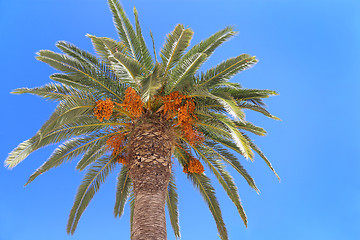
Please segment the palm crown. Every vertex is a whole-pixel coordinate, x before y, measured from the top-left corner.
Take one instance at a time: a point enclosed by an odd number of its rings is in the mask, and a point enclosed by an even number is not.
[[[271,90],[245,89],[238,84],[227,81],[234,75],[254,65],[257,61],[255,57],[245,54],[227,60],[204,72],[200,72],[199,68],[212,54],[217,47],[236,34],[231,27],[227,27],[188,49],[193,34],[191,30],[180,24],[167,36],[158,60],[154,49],[155,61],[146,46],[141,30],[136,9],[134,9],[135,21],[135,30],[117,0],[108,0],[120,41],[108,38],[89,35],[98,57],[62,40],[55,45],[64,53],[57,53],[47,50],[38,51],[37,59],[46,63],[61,72],[50,76],[56,83],[51,83],[41,87],[15,89],[13,93],[29,93],[60,102],[53,114],[33,137],[23,142],[11,152],[5,162],[6,167],[12,168],[26,158],[31,152],[53,143],[61,143],[45,163],[36,170],[30,177],[26,185],[43,173],[67,161],[82,156],[75,168],[87,171],[76,195],[75,201],[70,213],[67,229],[68,233],[74,233],[80,217],[94,195],[111,171],[115,171],[118,164],[122,164],[117,181],[116,201],[114,209],[115,216],[121,216],[126,202],[129,198],[133,218],[134,201],[132,176],[128,172],[135,163],[129,156],[131,138],[136,127],[154,121],[160,124],[170,132],[171,155],[179,162],[188,178],[200,192],[214,217],[221,239],[227,239],[227,234],[217,199],[209,178],[205,175],[203,163],[208,171],[212,172],[235,205],[246,226],[247,220],[233,179],[225,168],[224,163],[228,164],[241,174],[252,188],[258,191],[254,181],[240,163],[234,153],[238,153],[251,160],[255,150],[278,177],[267,158],[246,134],[248,132],[263,136],[267,131],[245,120],[244,108],[261,113],[270,118],[278,119],[266,110],[262,99],[277,94]],[[172,171],[167,189],[166,200],[172,226],[176,237],[180,236],[178,221],[177,196],[174,173]]]

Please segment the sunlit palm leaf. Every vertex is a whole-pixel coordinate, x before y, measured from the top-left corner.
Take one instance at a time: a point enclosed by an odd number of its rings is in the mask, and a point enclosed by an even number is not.
[[[208,56],[211,56],[214,51],[218,47],[223,43],[236,34],[237,33],[233,31],[233,27],[229,26],[212,35],[208,38],[195,45],[185,54],[183,58],[186,59],[192,56],[197,53],[204,53]]]
[[[77,163],[76,168],[77,169],[81,171],[108,152],[110,151],[107,149],[106,142],[107,139],[104,138],[104,139],[99,140],[98,145],[100,146],[97,148],[92,148],[87,150],[84,154],[80,161]]]
[[[108,95],[112,96],[116,99],[122,100],[121,99],[116,92],[119,91],[119,87],[115,81],[109,81],[109,78],[105,75],[103,71],[99,71],[98,69],[87,66],[89,65],[84,65],[78,60],[72,57],[62,54],[55,53],[51,51],[47,50],[42,50],[38,52],[37,59],[46,63],[58,70],[71,75],[73,80],[83,85],[96,89],[101,89],[106,92]]]
[[[215,195],[215,191],[210,182],[210,179],[203,174],[189,173],[187,175],[195,187],[198,189],[204,200],[208,205],[209,209],[213,216],[219,233],[223,240],[227,240],[228,238],[227,231],[224,223],[222,218],[222,214],[219,205],[218,201]],[[187,163],[188,155],[180,148],[175,148],[175,156],[183,166]]]
[[[243,54],[235,58],[231,58],[221,63],[215,67],[210,69],[204,74],[201,75],[201,78],[197,85],[200,87],[210,88],[221,84],[229,80],[233,76],[239,72],[249,68],[257,62],[257,60],[249,55]]]
[[[124,209],[124,207],[129,197],[132,187],[132,181],[129,175],[128,167],[126,166],[122,166],[121,171],[120,171],[117,179],[116,196],[115,204],[114,209],[114,216],[117,217],[121,217],[123,213]]]
[[[145,78],[141,80],[142,89],[141,94],[141,96],[144,102],[146,102],[153,98],[154,96],[158,91],[161,87],[161,80],[162,80],[160,75],[161,73],[162,65],[158,63],[157,63],[154,68],[153,72],[148,76]]]
[[[208,140],[204,146],[207,150],[208,151],[213,153],[217,155],[219,159],[224,160],[222,161],[226,162],[242,175],[249,185],[251,187],[259,194],[259,190],[256,185],[254,180],[253,179],[243,167],[235,156],[228,152],[228,151],[217,144],[209,141]]]
[[[267,158],[257,146],[257,145],[254,144],[249,137],[245,135],[245,136],[247,139],[249,143],[251,148],[257,153],[259,154],[259,155],[265,162],[268,166],[273,172],[275,174],[279,181],[281,180],[279,176],[278,175],[270,162]]]
[[[77,90],[71,87],[61,84],[54,83],[50,83],[41,87],[29,88],[19,88],[12,91],[11,93],[16,94],[21,94],[28,93],[36,95],[50,100],[59,101],[67,99],[70,96]]]
[[[244,102],[242,103],[238,103],[238,105],[240,108],[252,110],[263,114],[264,115],[268,117],[276,120],[280,120],[281,119],[273,115],[269,112],[263,107],[249,103]]]
[[[215,154],[200,146],[199,148],[195,147],[194,148],[197,153],[203,160],[214,174],[226,192],[237,208],[240,215],[245,225],[246,227],[247,225],[247,218],[244,210],[241,203],[237,188],[230,174],[226,171],[224,166],[222,162],[216,159],[218,159],[222,160]]]
[[[170,180],[167,191],[166,202],[170,219],[171,225],[174,232],[174,234],[176,238],[180,238],[179,216],[178,209],[178,195],[176,191],[177,190],[176,186],[174,173],[172,173],[170,177]]]
[[[13,150],[9,154],[7,158],[4,163],[5,167],[12,168],[19,164],[21,162],[31,153],[37,149],[36,147],[36,143],[40,140],[40,135],[38,132],[35,136],[21,143]]]
[[[90,38],[97,54],[102,58],[105,63],[110,64],[109,57],[117,52],[121,52],[125,54],[129,54],[126,52],[127,50],[123,42],[118,42],[110,38],[102,37],[97,37],[89,34],[85,35]]]
[[[73,138],[67,141],[54,150],[54,151],[48,160],[33,173],[29,178],[25,186],[37,178],[39,175],[44,173],[51,169],[60,165],[66,161],[70,160],[82,154],[91,148],[98,148],[99,143],[103,139],[108,138],[115,134],[113,133],[109,134],[99,134],[88,136],[77,138]]]
[[[99,189],[100,185],[104,182],[109,173],[114,169],[116,161],[115,162],[115,157],[109,156],[103,158],[96,161],[87,172],[84,178],[82,183],[79,187],[75,199],[75,201],[70,213],[67,226],[67,232],[73,234],[77,226],[79,220],[83,212],[86,208],[90,202],[94,195]]]
[[[164,76],[166,76],[168,72],[180,59],[182,55],[185,50],[189,45],[193,35],[193,31],[189,29],[185,29],[185,28],[182,24],[178,24],[175,28],[172,33],[168,34],[167,37],[166,42],[161,50],[161,55],[162,62],[164,66]]]
[[[195,54],[191,57],[185,60],[181,60],[173,70],[170,75],[170,77],[171,81],[168,82],[165,89],[167,94],[173,91],[177,91],[181,90],[185,88],[189,88],[194,75],[197,71],[201,65],[206,59],[207,55],[203,53],[202,54],[198,53],[199,54]]]
[[[139,40],[141,55],[141,57],[140,62],[145,66],[148,71],[152,70],[154,66],[153,61],[142,34],[141,28],[138,17],[138,13],[135,7],[134,8],[135,23],[136,29],[136,33],[137,37]]]
[[[131,24],[122,7],[117,0],[108,0],[109,5],[113,15],[113,19],[120,38],[127,48],[131,54],[134,59],[140,60],[142,55],[141,54],[141,48],[139,39],[137,37],[132,25]]]

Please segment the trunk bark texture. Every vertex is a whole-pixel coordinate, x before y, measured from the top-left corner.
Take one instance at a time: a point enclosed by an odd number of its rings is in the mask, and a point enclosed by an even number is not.
[[[165,200],[171,172],[171,158],[173,146],[172,136],[171,132],[164,122],[158,119],[147,118],[136,124],[133,130],[128,143],[128,151],[127,155],[129,163],[129,172],[133,182],[134,194],[134,209],[131,233],[131,240],[167,240],[165,210]]]

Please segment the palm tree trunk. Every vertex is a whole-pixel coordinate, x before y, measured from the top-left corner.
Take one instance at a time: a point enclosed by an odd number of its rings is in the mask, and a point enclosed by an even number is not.
[[[134,191],[134,209],[131,233],[131,240],[166,240],[167,236],[166,231],[165,206],[165,199],[171,172],[171,158],[173,146],[172,135],[168,127],[159,120],[155,120],[146,118],[136,125],[129,139],[128,154],[130,177],[132,178]]]
[[[135,200],[134,213],[133,218],[131,234],[131,240],[163,240],[167,239],[166,225],[165,212],[165,201],[166,191],[159,191],[154,193],[150,192],[142,191],[138,191],[134,194]]]

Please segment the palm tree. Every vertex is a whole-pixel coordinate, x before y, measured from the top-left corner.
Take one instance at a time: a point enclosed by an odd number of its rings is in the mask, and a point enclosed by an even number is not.
[[[278,177],[267,158],[245,133],[249,132],[262,136],[266,134],[265,130],[245,120],[244,110],[248,109],[261,113],[270,118],[277,119],[266,110],[262,99],[277,94],[271,90],[246,89],[228,80],[238,73],[254,65],[257,61],[255,57],[245,54],[227,60],[204,72],[199,71],[200,66],[210,57],[216,48],[236,34],[231,27],[227,27],[195,45],[188,51],[193,32],[179,23],[167,37],[158,60],[154,46],[154,60],[145,43],[141,30],[136,9],[134,9],[135,29],[127,17],[121,5],[115,0],[108,0],[120,41],[89,35],[98,57],[62,40],[55,45],[64,53],[57,53],[47,50],[38,51],[37,59],[48,64],[60,72],[49,77],[56,82],[35,88],[19,88],[12,92],[18,94],[29,93],[60,102],[54,112],[36,134],[16,147],[4,162],[8,168],[13,168],[37,149],[55,143],[61,143],[47,160],[30,177],[26,185],[45,172],[75,158],[80,159],[76,167],[79,171],[86,170],[86,174],[77,192],[67,225],[67,232],[73,234],[83,212],[110,172],[119,169],[114,212],[115,217],[121,217],[126,202],[130,200],[131,216],[131,239],[166,239],[165,203],[168,209],[171,223],[176,237],[180,237],[178,218],[178,198],[173,169],[175,160],[179,163],[187,177],[204,198],[215,220],[221,239],[228,239],[220,208],[209,178],[204,172],[203,164],[217,179],[235,205],[245,225],[247,221],[236,186],[224,163],[228,164],[244,177],[252,189],[259,191],[253,179],[242,166],[234,154],[240,154],[247,159],[252,159],[256,151]]]

